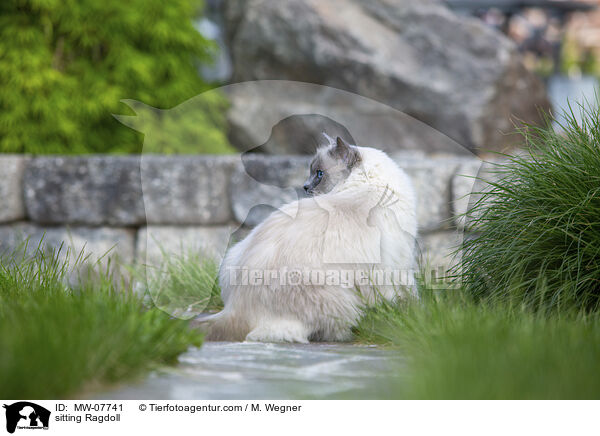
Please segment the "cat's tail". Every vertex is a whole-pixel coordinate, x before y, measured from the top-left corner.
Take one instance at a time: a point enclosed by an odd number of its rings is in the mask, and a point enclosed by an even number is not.
[[[210,341],[244,341],[250,330],[246,323],[234,315],[231,311],[224,310],[215,314],[201,314],[192,321],[192,326],[199,329],[205,333],[205,340]]]

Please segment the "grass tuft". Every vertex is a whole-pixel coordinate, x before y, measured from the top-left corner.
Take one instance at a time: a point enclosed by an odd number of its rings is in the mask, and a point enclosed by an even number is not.
[[[463,241],[461,269],[464,287],[477,298],[490,299],[542,310],[598,310],[600,302],[600,192],[600,110],[582,106],[583,120],[579,125],[572,109],[567,113],[565,124],[561,126],[564,133],[558,133],[550,126],[541,128],[529,127],[522,131],[529,145],[528,153],[516,156],[508,156],[505,163],[492,163],[497,180],[490,183],[490,189],[480,193],[481,197],[469,212],[479,236]]]
[[[128,289],[117,289],[109,272],[94,275],[93,280],[82,280],[79,287],[69,286],[69,275],[77,263],[72,253],[49,252],[38,249],[35,254],[0,258],[0,374],[0,397],[5,398],[62,398],[76,394],[89,387],[111,383],[139,375],[159,365],[175,363],[178,355],[191,345],[200,346],[203,338],[198,332],[190,329],[186,321],[171,318],[159,309],[145,307],[142,298]]]
[[[169,314],[178,318],[188,319],[205,312],[216,312],[223,308],[219,287],[217,282],[218,266],[215,261],[199,253],[191,251],[180,254],[168,254],[163,251],[163,261],[160,267],[155,268],[146,265],[144,277],[140,277],[140,282],[146,285],[145,293],[151,297],[154,305]]]
[[[398,373],[402,375],[393,386],[381,386],[381,393],[391,398],[412,399],[600,399],[600,376],[597,369],[600,358],[600,317],[596,314],[547,314],[500,304],[476,303],[465,291],[434,292],[427,290],[421,292],[421,299],[404,301],[396,304],[382,302],[368,311],[355,330],[358,342],[375,343],[398,348],[402,357],[398,364]]]

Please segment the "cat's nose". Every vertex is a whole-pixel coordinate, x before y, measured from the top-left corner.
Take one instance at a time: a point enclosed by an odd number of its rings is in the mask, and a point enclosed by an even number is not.
[[[310,187],[310,185],[309,184],[305,184],[303,187],[306,193],[307,192],[308,194]]]

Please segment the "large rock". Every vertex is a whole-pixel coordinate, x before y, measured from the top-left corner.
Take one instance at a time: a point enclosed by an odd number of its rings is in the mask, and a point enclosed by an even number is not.
[[[287,81],[264,80],[232,84],[224,88],[231,101],[228,117],[231,141],[242,151],[252,150],[275,154],[313,154],[317,147],[326,143],[323,132],[333,137],[339,136],[352,144],[375,147],[389,153],[401,150],[463,154],[471,154],[468,149],[430,126],[403,112],[380,102],[345,91],[316,84]]]
[[[515,44],[500,33],[474,18],[458,16],[437,1],[387,0],[305,0],[289,1],[235,0],[224,2],[224,13],[236,82],[266,79],[301,81],[334,87],[377,100],[424,122],[471,150],[502,149],[519,138],[501,133],[514,130],[511,118],[535,122],[539,120],[538,108],[549,106],[542,82],[524,68]],[[235,130],[241,119],[250,118],[256,122],[256,129],[265,130],[261,116],[264,110],[268,119],[281,103],[289,107],[275,123],[289,115],[321,113],[318,94],[312,94],[295,102],[294,95],[255,95],[250,91],[237,91],[232,94],[234,116],[232,124]],[[396,130],[378,112],[363,114],[354,105],[347,108],[353,113],[347,119],[366,115],[372,117],[376,136],[394,139]],[[353,136],[352,124],[325,113],[329,117],[345,126]],[[401,135],[391,144],[406,147]],[[234,140],[248,136],[246,132],[231,135]],[[422,147],[443,147],[430,144],[422,140]],[[243,126],[251,130],[251,124],[246,121]],[[249,112],[240,115],[243,107]],[[244,101],[238,106],[237,99]]]
[[[41,157],[30,160],[25,169],[24,184],[25,200],[28,217],[33,221],[46,224],[68,224],[132,226],[144,223],[145,219],[140,176],[140,157],[95,156],[97,157]]]
[[[27,158],[15,155],[2,155],[0,158],[0,222],[8,222],[18,220],[24,218],[25,214],[25,210],[23,200],[23,189],[22,184],[24,167]]]
[[[141,165],[142,183],[147,222],[151,224],[174,224],[178,225],[205,224],[219,224],[226,223],[231,220],[231,210],[228,193],[230,175],[235,163],[240,161],[239,156],[163,156],[150,155],[142,157]]]

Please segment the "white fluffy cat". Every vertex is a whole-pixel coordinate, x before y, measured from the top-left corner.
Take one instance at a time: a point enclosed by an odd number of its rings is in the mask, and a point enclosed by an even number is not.
[[[392,299],[414,289],[412,285],[417,231],[415,194],[409,178],[384,152],[372,148],[353,146],[338,138],[326,147],[318,150],[311,164],[309,178],[304,188],[311,197],[292,202],[273,213],[251,231],[249,235],[226,253],[219,275],[224,310],[206,319],[209,340],[240,340],[274,342],[343,341],[351,338],[351,328],[359,319],[362,307],[379,297]]]

